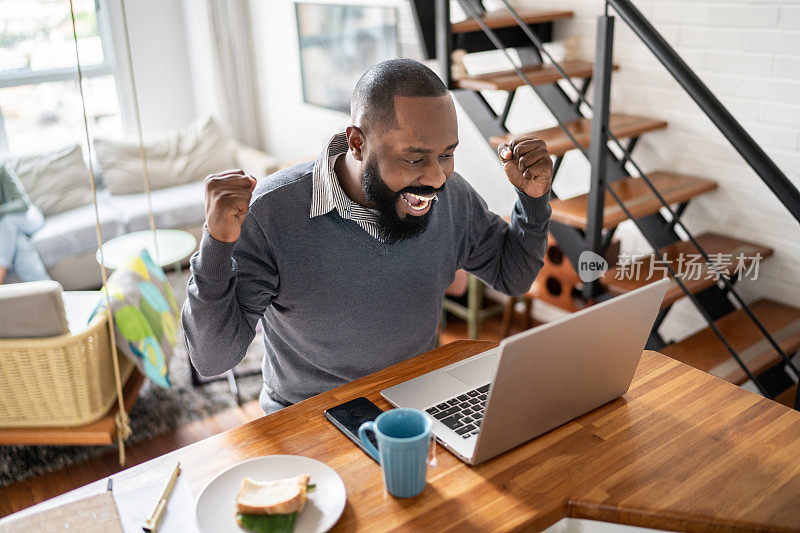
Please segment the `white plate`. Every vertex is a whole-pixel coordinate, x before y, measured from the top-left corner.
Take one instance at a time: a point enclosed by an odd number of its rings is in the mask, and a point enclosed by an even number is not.
[[[301,456],[291,455],[271,455],[242,462],[221,473],[204,488],[197,501],[195,516],[200,530],[205,533],[241,533],[245,530],[238,526],[235,516],[235,501],[243,478],[247,477],[260,482],[286,478],[305,473],[310,474],[310,483],[315,484],[317,488],[309,493],[304,509],[299,513],[295,528],[296,533],[324,532],[333,527],[343,512],[346,500],[346,493],[344,484],[336,471],[320,461]]]

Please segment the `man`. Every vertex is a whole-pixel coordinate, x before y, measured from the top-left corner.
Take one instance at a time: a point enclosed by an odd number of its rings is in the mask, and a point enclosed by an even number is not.
[[[416,60],[400,59],[379,63],[364,74],[355,87],[351,102],[352,127],[334,136],[315,162],[301,163],[270,176],[256,187],[256,181],[238,169],[213,175],[206,180],[206,226],[199,252],[194,256],[183,321],[192,362],[201,374],[214,375],[231,368],[244,357],[258,321],[262,321],[266,351],[261,406],[269,413],[434,348],[444,293],[461,267],[508,295],[527,292],[542,265],[550,212],[549,204],[552,164],[543,141],[524,136],[498,148],[506,175],[519,192],[510,225],[488,210],[485,203],[461,176],[454,173],[453,153],[458,143],[456,113],[452,98],[437,75]]]

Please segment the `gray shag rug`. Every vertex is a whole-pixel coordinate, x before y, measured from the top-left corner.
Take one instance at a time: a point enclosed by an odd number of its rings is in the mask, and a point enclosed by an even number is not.
[[[187,424],[237,406],[236,398],[232,393],[226,380],[218,381],[195,387],[191,382],[188,358],[182,332],[178,332],[179,341],[169,366],[172,385],[169,389],[162,388],[146,380],[130,413],[132,435],[125,443],[130,444],[146,440]],[[0,487],[48,472],[60,470],[116,449],[115,446],[0,446]],[[236,368],[240,371],[260,368],[264,352],[262,334],[259,330],[245,358]],[[262,383],[260,372],[255,375],[237,378],[242,403],[258,398]],[[174,280],[175,295],[185,295],[185,287],[178,290]]]

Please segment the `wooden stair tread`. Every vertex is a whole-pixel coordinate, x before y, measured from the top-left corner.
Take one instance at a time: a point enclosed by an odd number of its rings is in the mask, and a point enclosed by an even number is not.
[[[651,271],[652,255],[643,258],[638,272],[634,272],[631,268],[619,265],[610,269],[601,279],[601,283],[612,293],[622,294],[643,286],[666,276],[666,267],[661,268],[663,256],[681,276],[681,280],[693,294],[713,286],[716,280],[708,264],[700,259],[692,263],[687,262],[681,263],[680,257],[699,255],[699,250],[689,241],[680,241],[659,249],[657,256],[659,263],[654,264]],[[747,268],[752,265],[752,261],[759,253],[762,260],[770,256],[774,253],[770,248],[742,240],[709,232],[695,238],[712,260],[716,254],[724,254],[720,259],[730,254],[731,262],[721,261],[721,272],[729,276],[733,274],[738,264],[738,258],[741,254],[745,259],[744,264]],[[686,294],[672,278],[661,307],[668,307]]]
[[[569,10],[552,10],[530,9],[521,8],[516,10],[525,23],[529,25],[550,22],[560,19],[572,18],[573,12]],[[494,29],[518,26],[517,22],[508,10],[499,10],[486,12],[482,18],[488,27]],[[470,17],[462,21],[451,24],[451,30],[453,34],[481,31],[481,27],[475,20]]]
[[[454,81],[457,88],[475,90],[514,90],[526,84],[514,69],[463,77]],[[563,78],[559,71],[551,64],[539,64],[541,65],[528,66],[522,69],[525,74],[534,85],[541,85],[552,84]],[[593,63],[584,61],[572,61],[561,63],[562,68],[570,78],[582,78],[591,77],[593,72]]]
[[[738,385],[748,380],[747,376],[719,339],[710,328],[706,328],[681,341],[670,345],[660,351],[666,355]],[[739,309],[715,321],[717,327],[755,375],[765,371],[780,361],[780,356],[763,336],[757,327],[743,310]],[[800,347],[800,309],[768,300],[762,299],[751,304],[750,308],[782,348],[789,356]]]
[[[798,386],[799,385],[795,384],[779,394],[773,399],[776,402],[784,405],[788,407],[793,408]]]
[[[639,116],[616,113],[612,113],[609,118],[609,125],[610,129],[618,139],[635,137],[647,132],[665,128],[668,125],[666,121]],[[572,142],[566,134],[559,126],[536,131],[525,134],[534,136],[545,141],[550,155],[557,156],[563,156],[566,152],[575,148]],[[585,118],[567,123],[567,127],[583,148],[589,147],[591,135],[591,120]],[[516,135],[511,133],[501,136],[492,136],[489,141],[493,148],[497,148],[501,144],[509,141]]]
[[[95,422],[81,426],[65,427],[42,427],[4,428],[0,429],[0,445],[110,445],[116,442],[117,431],[114,418],[118,410],[116,401],[107,415]],[[134,369],[123,388],[124,404],[126,411],[130,412],[138,396],[138,392],[144,381],[143,375]]]
[[[715,181],[661,171],[648,172],[648,178],[668,203],[683,203],[694,197],[718,188]],[[609,187],[616,193],[636,218],[655,213],[663,206],[644,181],[639,178],[626,178],[612,183]],[[588,193],[567,199],[551,201],[552,213],[552,220],[584,230],[587,229],[587,211]],[[603,228],[612,228],[628,218],[622,209],[607,190],[604,205]]]

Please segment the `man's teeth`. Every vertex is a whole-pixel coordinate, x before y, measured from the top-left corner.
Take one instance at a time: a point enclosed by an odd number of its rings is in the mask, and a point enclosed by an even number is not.
[[[429,204],[435,196],[433,197],[428,197],[417,195],[407,192],[400,196],[403,198],[403,199],[411,209],[417,211],[421,211],[428,207]],[[405,196],[406,195],[421,202],[419,205],[412,205],[409,201]]]

